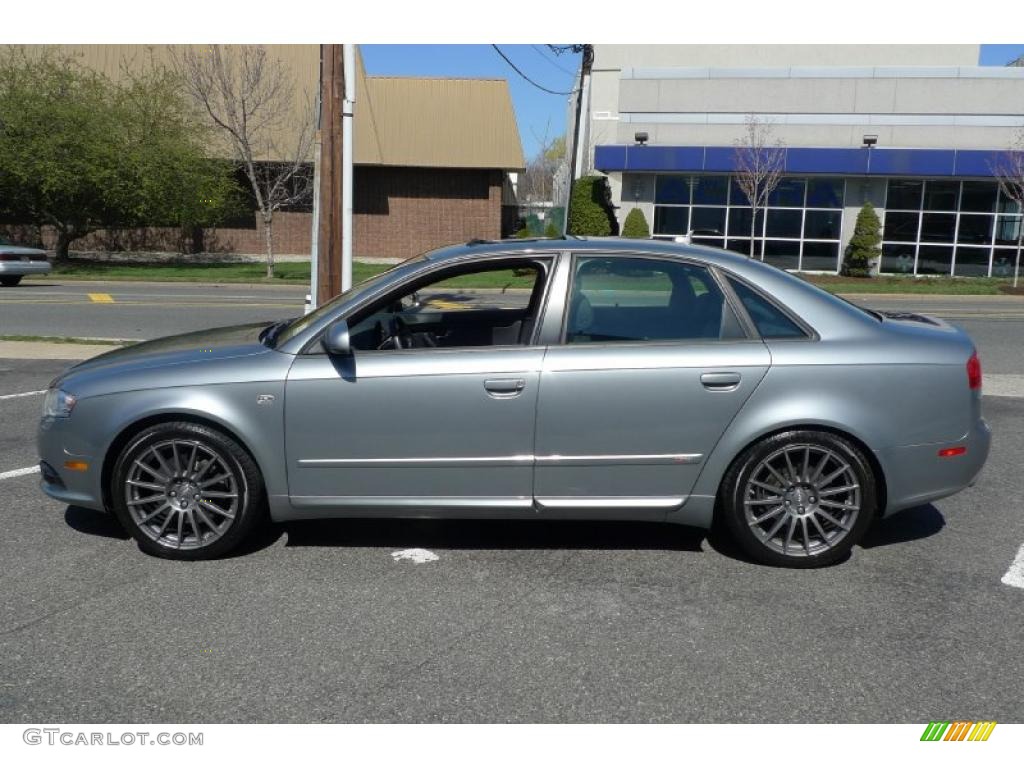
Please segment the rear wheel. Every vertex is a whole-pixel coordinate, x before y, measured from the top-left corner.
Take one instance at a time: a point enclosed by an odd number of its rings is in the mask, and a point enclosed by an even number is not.
[[[877,505],[875,479],[870,465],[861,451],[848,440],[829,432],[798,430],[778,434],[755,444],[735,461],[723,482],[723,510],[726,524],[737,543],[755,560],[772,565],[792,567],[813,567],[831,564],[843,558],[861,538],[870,524]]]
[[[0,279],[0,285],[7,287],[13,287],[18,285],[21,281],[23,276],[2,276]]]
[[[120,454],[112,474],[110,498],[118,518],[146,552],[162,557],[185,560],[196,560],[218,557],[230,551],[249,535],[265,515],[265,499],[261,474],[249,454],[231,438],[209,427],[188,422],[174,422],[156,425],[144,430],[131,440]]]

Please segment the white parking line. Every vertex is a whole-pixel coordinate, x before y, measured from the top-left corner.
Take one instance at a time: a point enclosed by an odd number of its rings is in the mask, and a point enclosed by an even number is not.
[[[3,400],[45,394],[47,390],[38,390],[36,391],[32,391],[12,394],[4,395],[0,395],[0,400]]]
[[[10,479],[35,473],[38,473],[40,470],[38,465],[29,467],[4,472],[0,472],[0,480]]]
[[[412,548],[391,553],[396,563],[405,559],[416,564],[421,564],[439,560],[439,556],[429,550],[418,548]]]
[[[1022,545],[1019,550],[1013,562],[1000,581],[1006,585],[1024,589],[1024,545]]]

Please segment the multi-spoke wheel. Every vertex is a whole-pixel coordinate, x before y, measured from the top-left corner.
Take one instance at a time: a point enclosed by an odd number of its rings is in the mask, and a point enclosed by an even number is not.
[[[199,559],[219,556],[234,547],[255,525],[263,512],[262,480],[252,458],[234,441],[211,428],[186,422],[153,425],[138,435],[123,449],[112,474],[110,497],[118,517],[146,551],[162,556],[180,559]]]
[[[876,503],[875,479],[866,458],[852,443],[832,433],[812,431],[793,431],[773,436],[753,446],[736,461],[723,482],[723,510],[727,523],[738,543],[755,559],[769,564],[805,567],[833,563],[843,557],[861,537],[874,515]]]

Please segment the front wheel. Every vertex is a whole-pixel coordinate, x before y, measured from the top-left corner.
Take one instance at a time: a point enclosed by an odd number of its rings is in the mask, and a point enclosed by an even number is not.
[[[862,452],[848,440],[830,432],[795,430],[768,437],[751,447],[734,462],[723,482],[722,498],[725,521],[735,540],[752,558],[765,564],[790,567],[816,567],[834,563],[846,556],[868,528],[876,510],[877,498],[874,473]]]
[[[7,287],[13,287],[18,285],[21,281],[23,276],[2,276],[0,279],[0,285]]]
[[[161,557],[184,560],[197,560],[218,557],[230,551],[249,535],[265,515],[265,497],[261,475],[254,461],[238,443],[218,430],[188,422],[175,422],[155,425],[142,431],[127,444],[118,458],[111,478],[110,497],[114,511],[126,529],[146,552]]]

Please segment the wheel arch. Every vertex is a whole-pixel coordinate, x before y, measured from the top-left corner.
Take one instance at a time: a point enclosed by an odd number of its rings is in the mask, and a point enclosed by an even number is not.
[[[810,420],[772,427],[748,439],[732,456],[718,478],[715,492],[714,517],[719,516],[725,482],[736,462],[752,447],[765,440],[786,432],[804,430],[826,432],[845,439],[859,449],[866,459],[872,471],[876,491],[877,507],[873,514],[877,517],[881,516],[887,507],[888,489],[885,472],[875,453],[863,438],[848,430],[834,424]]]

